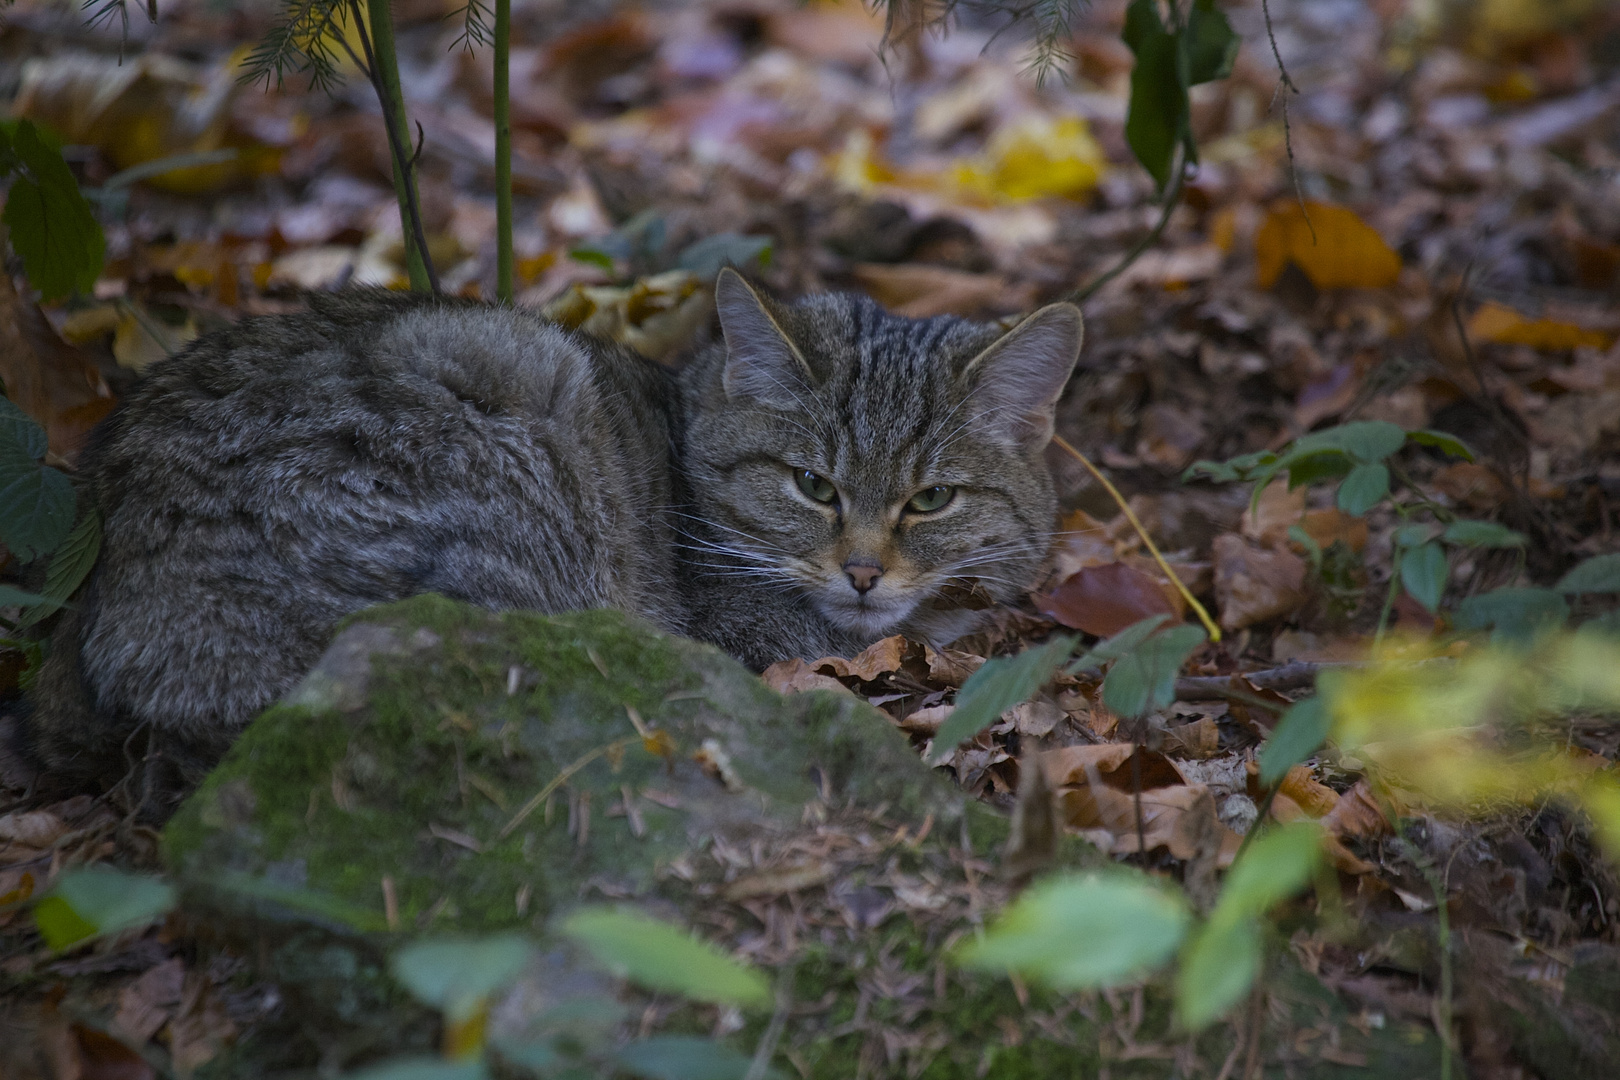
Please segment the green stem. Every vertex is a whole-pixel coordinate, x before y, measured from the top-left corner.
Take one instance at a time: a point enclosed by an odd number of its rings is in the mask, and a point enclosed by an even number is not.
[[[1160,239],[1183,193],[1186,164],[1186,159],[1184,153],[1176,160],[1173,181],[1165,195],[1161,215],[1152,229],[1144,236],[1111,268],[1083,287],[1063,298],[1068,302],[1079,305],[1098,292],[1102,287],[1125,271],[1146,251]]]
[[[510,0],[495,0],[494,19],[494,91],[495,157],[497,269],[497,300],[503,304],[511,304],[514,298],[514,273],[509,59],[510,49]]]
[[[1386,626],[1400,587],[1400,561],[1404,550],[1397,544],[1393,550],[1393,562],[1389,586],[1377,624],[1373,646],[1375,653],[1385,633]]]
[[[389,0],[365,0],[367,18],[358,21],[362,43],[368,51],[373,85],[378,95],[390,144],[396,197],[399,203],[408,273],[413,291],[439,293],[439,285],[427,248],[412,160],[408,152],[411,143],[397,61]]]

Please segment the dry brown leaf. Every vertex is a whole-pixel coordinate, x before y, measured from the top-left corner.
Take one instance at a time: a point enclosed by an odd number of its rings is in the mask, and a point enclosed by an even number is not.
[[[1048,592],[1033,598],[1037,610],[1063,625],[1102,637],[1110,636],[1150,616],[1162,614],[1174,619],[1181,614],[1162,581],[1121,561],[1081,569]]]
[[[1245,509],[1241,519],[1240,528],[1242,535],[1266,547],[1280,547],[1285,543],[1289,529],[1300,522],[1305,510],[1306,489],[1302,487],[1289,491],[1287,480],[1279,478],[1267,485],[1252,509]]]
[[[851,268],[856,282],[874,299],[899,315],[915,318],[925,318],[948,314],[978,316],[1026,310],[1034,299],[1031,285],[1014,286],[997,274],[980,274],[923,264],[887,264],[863,263]]]
[[[204,972],[194,971],[188,974],[177,1014],[168,1026],[170,1051],[177,1076],[184,1080],[220,1054],[236,1037],[237,1028],[213,993],[212,983]]]
[[[1218,723],[1210,717],[1202,717],[1193,722],[1169,728],[1165,733],[1165,750],[1169,753],[1175,753],[1195,759],[1205,759],[1215,756],[1220,752]]]
[[[181,1002],[186,972],[184,962],[177,956],[152,968],[120,991],[113,1026],[115,1031],[137,1045],[145,1043],[168,1022],[174,1010]]]
[[[1383,812],[1372,798],[1367,781],[1363,779],[1341,795],[1336,805],[1322,818],[1321,823],[1331,833],[1339,837],[1362,837],[1367,838],[1385,835],[1390,831],[1390,825]]]
[[[1471,462],[1459,462],[1446,466],[1435,473],[1431,481],[1434,487],[1449,497],[1477,511],[1491,511],[1503,505],[1511,496],[1511,489],[1489,465]]]
[[[721,894],[726,900],[734,902],[764,897],[777,897],[823,884],[835,877],[838,869],[836,864],[826,860],[813,860],[773,868],[742,876],[725,886]]]
[[[70,830],[69,824],[48,810],[16,811],[0,817],[0,841],[34,849],[44,849]]]
[[[761,673],[761,677],[768,686],[780,693],[786,694],[815,689],[827,689],[848,693],[848,689],[835,678],[822,674],[811,663],[795,658],[772,664]]]
[[[976,670],[985,663],[985,657],[972,653],[950,648],[935,650],[932,646],[924,644],[924,659],[928,666],[930,679],[943,686],[959,687]]]
[[[1213,544],[1215,588],[1221,626],[1228,630],[1236,630],[1291,613],[1307,600],[1305,589],[1307,563],[1288,550],[1266,550],[1252,546],[1235,533],[1218,536]]]
[[[1279,785],[1279,793],[1288,797],[1312,818],[1320,818],[1332,811],[1338,804],[1340,797],[1338,793],[1314,779],[1309,766],[1299,765],[1290,769]],[[1251,762],[1248,767],[1257,774],[1258,766]]]
[[[1359,553],[1365,549],[1369,536],[1369,528],[1365,518],[1346,513],[1336,508],[1328,508],[1307,512],[1299,523],[1302,530],[1324,550],[1337,541],[1342,541],[1353,551]]]
[[[854,678],[864,681],[872,681],[885,674],[899,670],[907,652],[909,644],[903,636],[893,635],[874,643],[852,658],[827,657],[813,662],[811,666],[816,669],[843,678]]]
[[[1131,760],[1134,755],[1138,756],[1143,789],[1185,784],[1185,778],[1170,760],[1159,752],[1129,743],[1113,743],[1064,747],[1044,752],[1040,755],[1039,765],[1046,770],[1049,785],[1055,788],[1078,784],[1089,784],[1094,773],[1101,783],[1128,791],[1134,788]]]

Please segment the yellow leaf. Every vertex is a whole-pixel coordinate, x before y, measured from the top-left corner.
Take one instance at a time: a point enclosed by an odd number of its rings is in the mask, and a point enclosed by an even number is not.
[[[1468,324],[1469,336],[1478,342],[1525,345],[1538,350],[1550,351],[1567,350],[1582,346],[1605,349],[1614,341],[1614,335],[1548,319],[1528,319],[1513,309],[1489,301],[1475,311]]]
[[[844,146],[830,161],[830,171],[836,183],[843,188],[862,194],[870,194],[878,184],[891,182],[895,179],[894,171],[882,160],[871,131],[858,127],[847,135]]]
[[[1280,200],[1267,214],[1256,235],[1257,283],[1263,289],[1274,285],[1288,261],[1297,264],[1316,288],[1382,288],[1396,283],[1401,267],[1400,258],[1379,235],[1348,208],[1308,200],[1302,209],[1297,200]]]
[[[952,180],[964,193],[993,203],[1047,197],[1079,198],[1094,189],[1107,165],[1106,158],[1083,118],[1029,114],[997,130],[982,155],[957,164],[952,171]]]
[[[1582,804],[1595,823],[1599,838],[1606,848],[1611,859],[1620,866],[1620,785],[1612,777],[1599,775],[1591,778],[1582,791]]]

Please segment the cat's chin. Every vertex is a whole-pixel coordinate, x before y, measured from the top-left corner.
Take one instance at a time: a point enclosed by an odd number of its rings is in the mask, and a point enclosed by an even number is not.
[[[902,624],[914,611],[915,604],[902,601],[888,603],[881,606],[869,604],[858,605],[832,604],[818,605],[821,615],[834,627],[842,632],[867,641],[874,641],[898,632]]]

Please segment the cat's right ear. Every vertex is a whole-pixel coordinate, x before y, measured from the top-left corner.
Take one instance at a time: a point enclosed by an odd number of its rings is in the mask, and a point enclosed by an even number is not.
[[[804,396],[814,384],[808,364],[752,287],[735,271],[728,267],[720,272],[716,285],[716,303],[727,353],[722,382],[726,395],[731,399],[744,398],[776,409],[802,409]]]
[[[1033,313],[967,364],[964,373],[976,411],[987,430],[1029,450],[1039,450],[1052,438],[1054,410],[1076,364],[1083,339],[1083,318],[1078,307],[1068,303],[1054,303]]]

